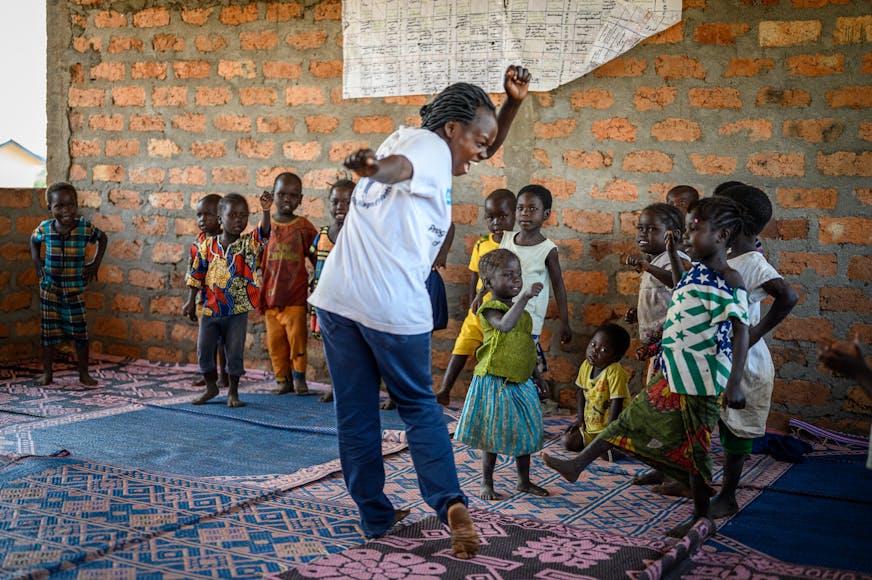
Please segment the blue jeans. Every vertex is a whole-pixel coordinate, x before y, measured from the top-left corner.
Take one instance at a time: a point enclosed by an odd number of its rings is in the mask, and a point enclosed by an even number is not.
[[[244,350],[247,328],[248,312],[227,316],[201,316],[200,320],[197,350],[200,371],[204,374],[217,372],[216,357],[219,339],[223,339],[224,350],[226,359],[226,371],[228,375],[239,376],[244,375]]]
[[[379,380],[383,379],[405,425],[408,442],[422,496],[443,522],[447,522],[447,511],[450,504],[467,501],[459,486],[451,441],[432,387],[430,333],[414,335],[397,335],[376,331],[344,317],[319,309],[317,313],[334,395],[341,465],[346,485],[360,512],[364,533],[371,537],[382,535],[392,526],[395,509],[384,492],[385,474],[383,459],[379,403]]]

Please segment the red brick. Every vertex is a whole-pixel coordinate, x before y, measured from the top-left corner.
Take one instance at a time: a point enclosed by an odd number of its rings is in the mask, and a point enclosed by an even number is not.
[[[531,183],[543,186],[550,190],[554,198],[563,200],[571,198],[576,191],[576,183],[575,181],[558,178],[531,178]],[[546,224],[553,220],[549,219]]]
[[[68,90],[68,103],[70,107],[102,107],[105,99],[105,91],[102,89],[78,89],[71,86]]]
[[[793,8],[821,8],[830,5],[845,5],[850,3],[850,0],[792,0],[791,4]]]
[[[784,121],[782,129],[783,135],[787,137],[797,137],[805,141],[814,143],[829,142],[837,140],[841,135],[844,130],[844,124],[834,119],[828,118],[826,119],[797,119]]]
[[[725,78],[740,77],[752,77],[757,75],[764,71],[769,72],[774,66],[774,60],[769,58],[765,59],[745,58],[731,58],[725,71],[722,76]]]
[[[106,140],[106,156],[111,157],[131,157],[138,156],[140,149],[138,140],[131,140],[122,139],[118,140]]]
[[[269,31],[262,31],[258,32],[250,31],[240,32],[240,48],[243,50],[272,50],[277,46],[279,41],[278,36],[275,32]]]
[[[185,113],[180,115],[176,115],[172,120],[172,127],[178,129],[190,132],[204,132],[206,129],[206,123],[207,119],[206,115],[197,113]]]
[[[636,142],[636,126],[626,118],[622,118],[616,117],[597,121],[592,124],[591,130],[597,141],[612,140],[627,142]]]
[[[152,260],[154,263],[167,264],[177,264],[187,257],[186,247],[180,244],[163,242],[156,242],[152,248]]]
[[[568,292],[576,291],[586,294],[601,295],[605,295],[608,288],[608,278],[604,272],[598,271],[589,271],[567,270],[563,272],[566,288]]]
[[[840,17],[836,18],[833,36],[834,44],[839,45],[845,44],[868,43],[872,42],[872,15],[867,15],[869,14],[856,17]]]
[[[647,60],[625,57],[618,57],[606,63],[595,69],[594,74],[597,78],[611,78],[638,77],[642,75],[647,68],[648,64]]]
[[[264,78],[271,79],[299,79],[302,73],[302,68],[301,64],[295,62],[279,61],[267,61],[262,63],[262,70]],[[323,96],[321,96],[321,102],[323,105]]]
[[[310,61],[309,70],[315,78],[337,78],[342,76],[343,64],[341,60],[327,61],[314,61]]]
[[[157,79],[161,80],[166,79],[167,69],[167,63],[155,62],[136,62],[131,65],[131,79]]]
[[[759,46],[764,47],[784,47],[805,44],[816,44],[820,39],[822,26],[819,20],[807,20],[805,21],[761,21],[758,28],[759,32]]]
[[[227,6],[222,8],[219,17],[221,23],[227,25],[237,25],[256,21],[258,17],[258,4],[253,3],[242,6]]]
[[[103,10],[96,13],[94,17],[94,25],[98,28],[121,28],[127,26],[127,18],[122,14],[113,10]]]
[[[298,2],[272,2],[267,4],[266,13],[266,21],[283,22],[295,19],[303,18],[304,14],[304,7]]]
[[[174,296],[158,295],[160,296],[155,296],[150,299],[150,314],[179,315],[181,312],[183,304],[183,299],[180,297]]]
[[[256,123],[257,131],[263,133],[286,133],[293,132],[295,125],[295,118],[288,116],[268,116],[264,117],[258,117]]]
[[[72,45],[73,49],[80,53],[84,53],[92,50],[95,52],[100,52],[102,48],[102,42],[100,38],[96,37],[87,37],[81,36],[75,38]]]
[[[70,154],[72,158],[91,157],[99,156],[101,153],[101,143],[97,140],[90,140],[84,141],[74,139],[70,141]]]
[[[223,105],[230,102],[231,97],[229,89],[221,87],[198,87],[196,92],[195,101],[198,106],[208,106]]]
[[[165,277],[163,274],[156,272],[149,272],[137,269],[131,269],[128,275],[128,280],[130,285],[149,289],[157,289],[165,287]]]
[[[808,269],[812,270],[820,276],[834,276],[836,273],[837,263],[835,254],[824,254],[804,252],[787,252],[783,251],[780,255],[780,260],[778,264],[779,271],[783,274],[792,275],[799,275]]]
[[[288,106],[306,105],[321,105],[325,104],[323,91],[319,87],[303,86],[294,86],[286,88],[285,99]]]
[[[214,52],[222,49],[227,46],[227,41],[225,37],[215,34],[211,34],[209,35],[198,35],[195,39],[195,47],[201,52]]]
[[[125,87],[113,87],[111,90],[113,105],[121,107],[126,106],[132,106],[141,107],[145,105],[145,89],[142,87],[136,87],[129,86]]]
[[[126,69],[124,63],[108,62],[104,61],[90,68],[90,80],[124,81],[126,74]]]
[[[147,147],[149,157],[169,158],[183,152],[180,146],[170,139],[153,139],[148,140]]]
[[[29,309],[34,295],[32,291],[28,290],[26,291],[10,292],[5,294],[0,300],[0,311],[9,312]]]
[[[170,23],[170,15],[168,9],[161,7],[154,7],[145,9],[135,13],[133,19],[134,26],[140,28],[150,28],[164,26]]]
[[[147,216],[143,215],[138,215],[133,218],[133,223],[136,229],[140,234],[153,237],[160,237],[166,235],[168,220],[166,216],[151,215]]]
[[[143,43],[140,39],[128,37],[111,37],[108,47],[108,51],[113,54],[116,54],[129,51],[134,51],[141,52],[143,48]]]
[[[173,64],[174,76],[178,79],[203,79],[210,77],[211,67],[207,61],[178,61]]]
[[[698,174],[703,175],[731,175],[736,171],[737,161],[735,157],[722,156],[716,155],[707,155],[692,153],[689,156],[690,160]]]
[[[73,182],[82,181],[87,179],[88,173],[87,169],[81,165],[76,163],[71,163],[68,175],[68,181]]]
[[[329,160],[335,162],[341,162],[349,155],[357,150],[369,147],[369,142],[365,141],[355,141],[349,142],[344,141],[340,142],[333,142],[330,147],[328,155]],[[285,144],[286,150],[286,157],[294,159],[303,159],[306,157],[292,157],[287,154],[287,146],[293,144],[300,147],[301,152],[310,156],[314,154],[314,157],[309,157],[309,160],[317,158],[320,153],[320,146],[317,142],[301,143],[290,142]]]
[[[589,194],[591,198],[622,202],[633,202],[638,200],[638,187],[633,183],[629,181],[617,178],[614,178],[607,182],[602,191],[595,185],[591,190]]]
[[[226,144],[222,141],[210,141],[206,142],[196,142],[192,143],[190,150],[195,157],[202,158],[220,158],[226,156]]]
[[[250,132],[252,127],[251,120],[249,117],[242,115],[219,115],[213,118],[213,125],[218,129],[222,131],[245,132]]]
[[[276,103],[277,97],[275,90],[271,88],[255,87],[239,88],[240,102],[243,106],[262,105],[266,105],[270,106]]]
[[[709,109],[733,109],[738,110],[742,108],[742,103],[738,89],[726,87],[716,87],[714,88],[693,88],[688,91],[689,103],[694,107]]]
[[[855,196],[859,201],[865,205],[872,205],[872,188],[854,188],[853,192]]]
[[[651,136],[660,141],[666,141],[689,142],[697,141],[702,135],[701,129],[698,123],[692,120],[675,118],[668,118],[653,125],[651,131]]]
[[[155,106],[187,106],[187,87],[154,87],[152,91],[152,104]]]
[[[872,243],[872,219],[860,217],[830,217],[820,216],[819,221],[819,233],[818,240],[820,244],[856,244],[867,245]]]
[[[128,180],[132,183],[161,183],[166,175],[163,168],[153,167],[147,168],[130,168],[128,172]]]
[[[177,363],[184,362],[184,352],[177,349],[168,348],[153,346],[149,346],[146,350],[146,358],[149,360],[163,362],[173,362]]]
[[[827,91],[826,98],[828,106],[832,108],[842,108],[844,107],[856,109],[872,107],[872,86],[846,86],[831,91]]]
[[[91,218],[92,223],[100,229],[106,232],[122,232],[125,228],[125,224],[122,220],[120,215],[116,214],[107,215],[100,213],[95,213]]]
[[[173,192],[156,192],[149,195],[149,203],[153,208],[171,210],[180,210],[184,209],[183,196],[181,193]]]
[[[338,117],[326,115],[314,115],[306,117],[306,121],[307,131],[311,133],[332,133],[338,127],[339,121]]]
[[[616,275],[616,282],[618,294],[625,296],[630,296],[634,297],[638,296],[641,276],[640,274],[634,271],[619,271]]]
[[[863,56],[862,64],[860,70],[861,74],[872,74],[872,53],[868,53]]]
[[[452,222],[467,225],[474,225],[478,223],[479,205],[473,204],[454,204],[451,209],[452,217]]]
[[[315,10],[314,17],[315,21],[328,20],[340,20],[341,16],[341,0],[325,0],[315,5]]]
[[[259,141],[249,138],[239,138],[236,146],[238,154],[248,158],[267,159],[273,155],[275,145],[273,141]]]
[[[323,30],[305,32],[294,34],[289,34],[285,39],[286,44],[300,50],[308,50],[317,48],[323,45],[327,38],[327,32]]]
[[[622,165],[622,171],[642,172],[645,173],[656,172],[667,173],[671,171],[673,167],[673,162],[671,157],[667,154],[660,151],[642,150],[636,150],[628,153],[624,158]]]
[[[559,119],[553,123],[548,124],[537,121],[534,125],[534,133],[538,138],[547,139],[568,137],[574,131],[576,124],[576,119]]]
[[[211,172],[211,177],[212,183],[219,184],[239,184],[246,185],[250,182],[249,178],[248,169],[244,167],[222,167],[218,168],[213,168]]]
[[[335,182],[337,178],[337,171],[333,169],[326,169],[322,170],[316,170],[305,173],[302,177],[304,188],[323,190],[327,188],[329,184]]]
[[[356,133],[378,133],[389,134],[394,131],[394,122],[388,115],[378,116],[355,117],[353,123],[353,131]]]
[[[92,130],[113,131],[119,131],[123,130],[124,122],[124,117],[119,114],[113,114],[111,115],[93,115],[89,117],[88,127]]]
[[[758,106],[770,105],[774,105],[786,107],[804,107],[811,104],[811,97],[809,93],[802,89],[779,89],[772,87],[765,87],[760,89],[757,95],[755,104]]]
[[[820,307],[821,311],[849,312],[864,315],[872,314],[872,297],[868,296],[859,288],[829,287],[824,287],[820,289]]]
[[[788,58],[786,68],[789,75],[809,77],[816,77],[842,73],[844,69],[845,56],[841,54],[830,55],[818,54],[813,55],[800,55]]]
[[[606,234],[612,233],[614,228],[614,217],[612,213],[600,211],[590,211],[570,209],[564,209],[562,212],[562,221],[564,225],[570,228],[581,233]]]
[[[230,80],[237,77],[249,79],[255,78],[257,73],[257,68],[255,63],[249,59],[243,59],[238,61],[220,60],[218,67],[218,74],[223,78]]]
[[[872,281],[872,256],[866,255],[855,255],[850,258],[847,272],[849,280]]]
[[[612,166],[613,158],[612,152],[605,152],[595,151],[587,152],[579,150],[568,150],[563,152],[563,161],[569,167],[576,169],[599,169]],[[534,150],[534,156],[542,162],[549,168],[551,162],[547,160],[547,154],[542,150]],[[542,159],[536,155],[536,151],[541,151],[545,157]]]
[[[584,253],[582,241],[571,237],[570,239],[554,240],[559,249],[559,254],[562,261],[574,261],[582,258]]]
[[[777,177],[800,177],[805,175],[805,158],[803,153],[791,153],[763,152],[750,155],[746,166],[751,173],[758,176]]]
[[[481,191],[483,195],[487,195],[496,189],[507,188],[507,181],[505,175],[480,175],[479,177],[482,187]]]
[[[206,177],[205,168],[198,166],[191,166],[189,165],[182,168],[171,168],[169,174],[169,182],[172,184],[199,185],[206,185]]]
[[[139,321],[131,326],[131,334],[130,338],[135,341],[156,341],[165,342],[167,335],[167,327],[166,323],[159,321]]]
[[[124,168],[119,165],[95,165],[93,168],[93,181],[103,181],[120,182],[124,180],[125,171]]]
[[[683,27],[683,22],[678,22],[678,23],[642,41],[642,45],[651,45],[676,44],[680,43],[684,40]]]
[[[746,119],[731,123],[725,123],[720,126],[718,131],[720,135],[734,135],[741,132],[745,132],[751,142],[770,140],[772,133],[772,121],[765,119]]]
[[[633,101],[638,111],[661,110],[673,102],[677,94],[677,88],[665,86],[663,87],[640,87],[636,89]]]
[[[182,8],[181,17],[185,23],[197,26],[201,26],[206,23],[214,8],[210,7],[204,8]]]
[[[782,379],[776,378],[774,385],[772,397],[772,401],[776,403],[793,404],[799,405],[804,408],[807,407],[824,406],[830,403],[831,396],[830,387],[827,385],[800,380],[788,381]]]
[[[840,151],[828,155],[818,151],[817,158],[817,167],[823,175],[836,176],[872,176],[872,151],[864,151],[859,153]]]
[[[127,325],[125,321],[117,318],[97,317],[94,322],[93,329],[93,335],[100,336],[124,340],[128,340]]]
[[[185,47],[185,40],[173,34],[156,34],[152,40],[152,46],[155,51],[162,52],[178,52],[183,51]]]
[[[132,190],[113,189],[109,191],[108,198],[111,203],[116,207],[120,209],[136,209],[141,206],[140,195],[138,191]]]
[[[172,324],[171,337],[172,341],[179,343],[196,344],[197,339],[198,329],[194,326],[186,324]]]
[[[537,149],[539,148],[533,150],[533,158],[541,165],[548,168],[553,167],[547,152],[543,149]],[[585,155],[583,151],[564,152],[564,161],[566,164],[567,160],[566,153],[580,155]],[[600,163],[602,162],[602,158],[600,154],[596,153],[591,154],[591,155],[600,157]]]
[[[128,126],[130,131],[163,131],[164,127],[164,120],[158,115],[132,115],[129,120]]]
[[[749,31],[749,25],[744,23],[702,23],[696,26],[694,36],[694,40],[699,43],[704,44],[722,46],[731,46],[735,45],[737,36],[741,36]]]
[[[388,104],[394,104],[418,107],[425,105],[427,99],[422,95],[410,95],[406,96],[384,97],[384,102]]]
[[[17,216],[15,219],[15,231],[20,234],[24,234],[29,236],[44,219],[42,215],[35,215],[33,216]],[[8,217],[4,219],[8,221]],[[8,272],[4,272],[4,274],[8,274]]]
[[[788,317],[774,330],[774,337],[779,340],[788,341],[805,341],[816,342],[820,336],[833,336],[833,322],[824,318],[806,318]]]
[[[143,307],[141,299],[137,296],[130,295],[116,294],[113,299],[110,307],[114,311],[118,312],[139,313],[143,312]]]
[[[689,78],[705,80],[706,76],[706,71],[700,60],[684,55],[661,55],[655,61],[655,70],[659,76],[668,81]]]
[[[612,95],[608,90],[602,89],[591,89],[583,91],[575,92],[570,95],[570,105],[573,110],[577,110],[585,108],[600,109],[607,109],[614,104],[614,99]]]
[[[834,209],[836,205],[838,197],[838,190],[834,188],[815,188],[811,189],[799,188],[777,188],[776,193],[777,201],[780,206],[786,208]]]
[[[256,187],[269,188],[273,187],[276,177],[281,173],[286,172],[297,173],[296,167],[282,166],[280,167],[271,167],[258,169],[255,178],[255,183]],[[311,203],[314,201],[320,202],[321,200],[312,200],[312,198],[304,197],[301,206],[301,213],[313,219],[320,217],[314,213],[309,213],[311,208],[316,207]],[[323,208],[320,213],[323,218]],[[258,203],[254,199],[253,203]]]

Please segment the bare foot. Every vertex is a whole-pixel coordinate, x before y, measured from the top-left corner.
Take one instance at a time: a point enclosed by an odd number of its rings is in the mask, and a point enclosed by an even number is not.
[[[332,390],[326,393],[319,398],[320,403],[321,402],[333,402],[334,398]]]
[[[492,501],[501,499],[501,496],[495,492],[494,488],[493,483],[482,483],[480,488],[479,497],[482,499]]]
[[[227,406],[232,408],[241,407],[245,406],[246,404],[238,399],[239,398],[235,395],[228,394],[227,401]]]
[[[40,378],[34,380],[34,385],[39,386],[47,386],[53,384],[53,374],[49,372],[45,372]]]
[[[285,394],[289,393],[294,392],[293,385],[286,381],[277,382],[277,388],[273,389],[272,393],[279,395]]]
[[[447,514],[448,525],[451,531],[451,549],[454,556],[461,559],[471,559],[478,553],[480,545],[480,541],[474,525],[470,517],[466,506],[461,502],[457,502],[449,507]]]
[[[226,375],[222,373],[219,376],[216,383],[219,389],[226,388],[228,387],[228,380]]]
[[[293,377],[293,386],[295,394],[300,395],[308,394],[309,390],[305,377]]]
[[[738,512],[739,508],[735,497],[725,497],[722,493],[714,498],[709,509],[709,514],[712,519],[718,519],[730,516]]]
[[[655,492],[664,495],[678,497],[683,497],[692,499],[693,497],[692,491],[688,485],[670,479],[662,484],[651,489]]]
[[[541,497],[546,497],[551,494],[545,489],[539,486],[535,485],[530,482],[525,482],[523,483],[518,483],[516,488],[518,492],[527,493]]]
[[[192,380],[191,385],[192,386],[205,386],[206,382],[204,378],[200,377]]]
[[[436,401],[441,405],[446,407],[450,405],[450,391],[445,390],[441,389],[436,393]]]
[[[87,386],[95,386],[99,383],[86,372],[79,374],[79,380],[80,384]]]
[[[219,391],[217,387],[207,387],[206,391],[199,397],[193,400],[192,404],[196,405],[200,405],[204,404],[218,395]]]
[[[393,400],[389,398],[388,400],[380,404],[380,409],[385,410],[392,410],[396,408],[396,404]]]
[[[663,483],[665,479],[665,475],[661,472],[657,470],[654,470],[633,478],[631,482],[632,485],[650,485]]]
[[[702,519],[710,519],[703,517],[693,517],[686,522],[667,531],[666,535],[673,538],[683,538],[698,521]]]
[[[576,482],[580,474],[572,460],[558,459],[560,458],[553,457],[543,452],[541,455],[543,462],[549,467],[556,471],[565,479],[570,482]]]

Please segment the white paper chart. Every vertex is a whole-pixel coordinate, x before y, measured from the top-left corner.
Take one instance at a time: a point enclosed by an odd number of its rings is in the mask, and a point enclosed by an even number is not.
[[[345,98],[433,94],[454,82],[471,82],[497,94],[503,92],[503,74],[508,64],[522,64],[533,72],[532,91],[548,91],[579,77],[628,50],[646,38],[680,22],[682,0],[343,0],[343,19],[344,58],[343,93]]]

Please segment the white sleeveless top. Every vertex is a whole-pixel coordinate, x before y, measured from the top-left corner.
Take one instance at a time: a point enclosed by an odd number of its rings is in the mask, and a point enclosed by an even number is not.
[[[511,232],[503,236],[500,247],[511,251],[518,256],[521,266],[523,282],[522,294],[528,290],[534,283],[539,282],[544,286],[542,292],[537,296],[528,301],[525,310],[529,312],[533,321],[533,328],[532,332],[534,336],[539,336],[542,330],[550,296],[550,278],[545,261],[549,253],[557,246],[551,240],[547,239],[533,246],[521,246],[516,244],[514,239],[517,232]]]

